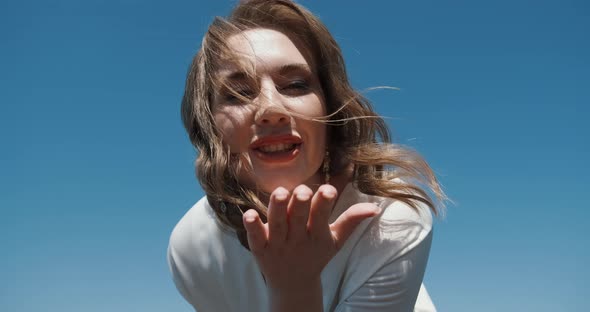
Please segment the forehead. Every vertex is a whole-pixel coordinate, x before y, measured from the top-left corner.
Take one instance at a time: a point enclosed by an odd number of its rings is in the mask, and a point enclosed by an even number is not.
[[[258,73],[271,70],[289,64],[299,64],[308,65],[309,68],[314,68],[312,59],[308,50],[301,43],[294,41],[287,35],[277,30],[265,28],[257,28],[244,31],[233,35],[228,38],[227,44],[233,57],[230,61],[226,61],[221,64],[218,74],[222,75],[231,73],[243,67]]]

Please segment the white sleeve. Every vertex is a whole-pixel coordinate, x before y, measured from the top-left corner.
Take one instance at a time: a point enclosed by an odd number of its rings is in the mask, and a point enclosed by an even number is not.
[[[197,312],[229,311],[222,281],[223,264],[225,257],[220,235],[215,223],[211,221],[213,217],[209,215],[203,199],[192,207],[176,226],[171,235],[167,253],[168,264],[174,282],[178,290],[186,300]]]
[[[429,253],[432,237],[432,232],[411,250],[393,261],[389,262],[384,265],[376,272],[357,290],[349,297],[344,300],[337,308],[337,312],[356,312],[369,311],[373,312],[382,311],[416,311],[425,312],[436,311],[425,289],[421,290],[422,281]]]
[[[435,311],[425,289],[421,292],[422,282],[428,259],[432,240],[432,215],[429,208],[425,205],[420,205],[415,209],[400,201],[392,200],[384,200],[378,204],[383,210],[382,214],[374,218],[354,246],[346,264],[337,305],[334,311],[339,312],[358,312],[369,311],[373,312],[388,311],[419,311],[424,307],[428,311]]]
[[[176,287],[186,301],[190,303],[194,307],[193,303],[191,302],[191,298],[188,292],[184,281],[181,273],[177,264],[176,263],[174,254],[176,253],[172,251],[172,246],[169,246],[167,252],[167,260],[172,277]]]

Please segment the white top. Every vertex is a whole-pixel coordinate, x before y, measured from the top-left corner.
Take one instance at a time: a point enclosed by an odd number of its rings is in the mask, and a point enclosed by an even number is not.
[[[428,208],[424,206],[417,211],[400,201],[361,193],[349,183],[339,197],[332,213],[330,223],[336,220],[338,216],[353,204],[361,202],[373,202],[384,209],[380,215],[362,222],[355,230],[340,250],[324,269],[321,274],[324,311],[410,311],[421,312],[436,311],[422,282],[432,239],[432,217]],[[172,233],[168,250],[168,262],[176,286],[183,296],[198,312],[245,311],[268,311],[267,289],[261,273],[252,254],[241,245],[235,234],[221,226],[205,196],[195,204],[178,223]]]

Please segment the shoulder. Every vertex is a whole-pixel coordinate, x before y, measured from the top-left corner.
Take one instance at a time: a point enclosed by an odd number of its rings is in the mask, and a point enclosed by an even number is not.
[[[217,220],[215,214],[204,196],[184,215],[172,231],[167,252],[167,257],[169,268],[176,286],[185,299],[195,307],[199,307],[206,311],[227,310],[219,307],[224,302],[223,293],[214,290],[224,289],[225,285],[220,277],[226,270],[228,259],[235,258],[235,254],[241,253],[239,242],[229,230],[225,230]]]
[[[364,230],[364,236],[369,235],[376,235],[382,239],[395,238],[392,234],[402,231],[407,233],[407,231],[415,232],[422,239],[432,231],[433,221],[432,214],[428,206],[424,204],[420,204],[415,208],[399,200],[383,197],[364,194],[350,183],[343,191],[342,196],[339,200],[339,204],[332,218],[334,220],[344,211],[349,207],[357,203],[364,202],[370,202],[375,204],[382,209],[382,213],[373,218]]]
[[[180,248],[189,243],[197,243],[202,240],[204,240],[204,236],[210,236],[215,234],[218,230],[218,226],[216,223],[215,216],[208,202],[206,197],[202,197],[199,201],[192,206],[178,222],[171,233],[170,242],[174,247]]]
[[[232,233],[221,226],[208,202],[206,197],[203,197],[182,217],[173,230],[170,237],[169,246],[169,254],[172,250],[178,258],[190,257],[192,265],[210,266],[213,259],[219,261],[225,257],[225,251],[224,249],[228,247],[226,241],[232,237]]]
[[[382,212],[378,219],[381,231],[385,237],[387,233],[396,230],[411,230],[423,237],[432,231],[433,221],[431,210],[426,204],[420,203],[415,208],[402,201],[388,198],[383,198],[377,197],[376,203],[382,208]]]
[[[359,200],[374,203],[382,208],[382,213],[372,219],[362,231],[351,250],[347,263],[347,268],[343,277],[343,287],[340,293],[343,299],[348,298],[363,286],[387,275],[395,277],[391,281],[394,286],[401,289],[413,289],[417,291],[425,269],[430,249],[432,237],[432,215],[429,208],[425,205],[421,205],[416,209],[401,201],[382,197],[366,195],[357,191]]]
[[[429,241],[432,235],[433,219],[429,208],[424,204],[414,208],[401,201],[389,198],[368,195],[361,192],[350,183],[345,189],[332,217],[333,221],[351,205],[361,202],[372,202],[379,206],[382,210],[381,214],[360,224],[351,237],[351,241],[347,242],[352,260],[371,263],[378,266],[396,259],[406,254],[418,246],[423,246],[429,250]]]
[[[372,221],[363,238],[365,244],[371,247],[376,247],[372,252],[379,254],[391,261],[406,254],[415,248],[421,245],[423,241],[429,239],[432,233],[433,221],[432,214],[428,206],[424,204],[420,204],[415,208],[402,201],[395,199],[371,196],[372,201],[382,208],[382,213]],[[429,250],[430,243],[428,241],[427,246]],[[373,244],[367,244],[369,241]]]

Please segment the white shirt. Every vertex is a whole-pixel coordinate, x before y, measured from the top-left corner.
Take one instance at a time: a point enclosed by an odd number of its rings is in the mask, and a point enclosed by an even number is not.
[[[361,202],[372,202],[384,209],[380,215],[362,222],[354,231],[342,248],[326,266],[321,274],[324,311],[348,312],[369,311],[408,311],[423,312],[436,311],[422,282],[432,239],[432,217],[428,207],[422,206],[417,211],[400,201],[360,193],[352,184],[348,184],[336,202],[329,223],[334,221],[351,205]],[[268,300],[265,282],[252,254],[242,246],[234,233],[221,226],[205,196],[193,206],[178,223],[172,233],[168,250],[168,261],[175,284],[183,296],[198,312],[245,311],[268,311]]]

